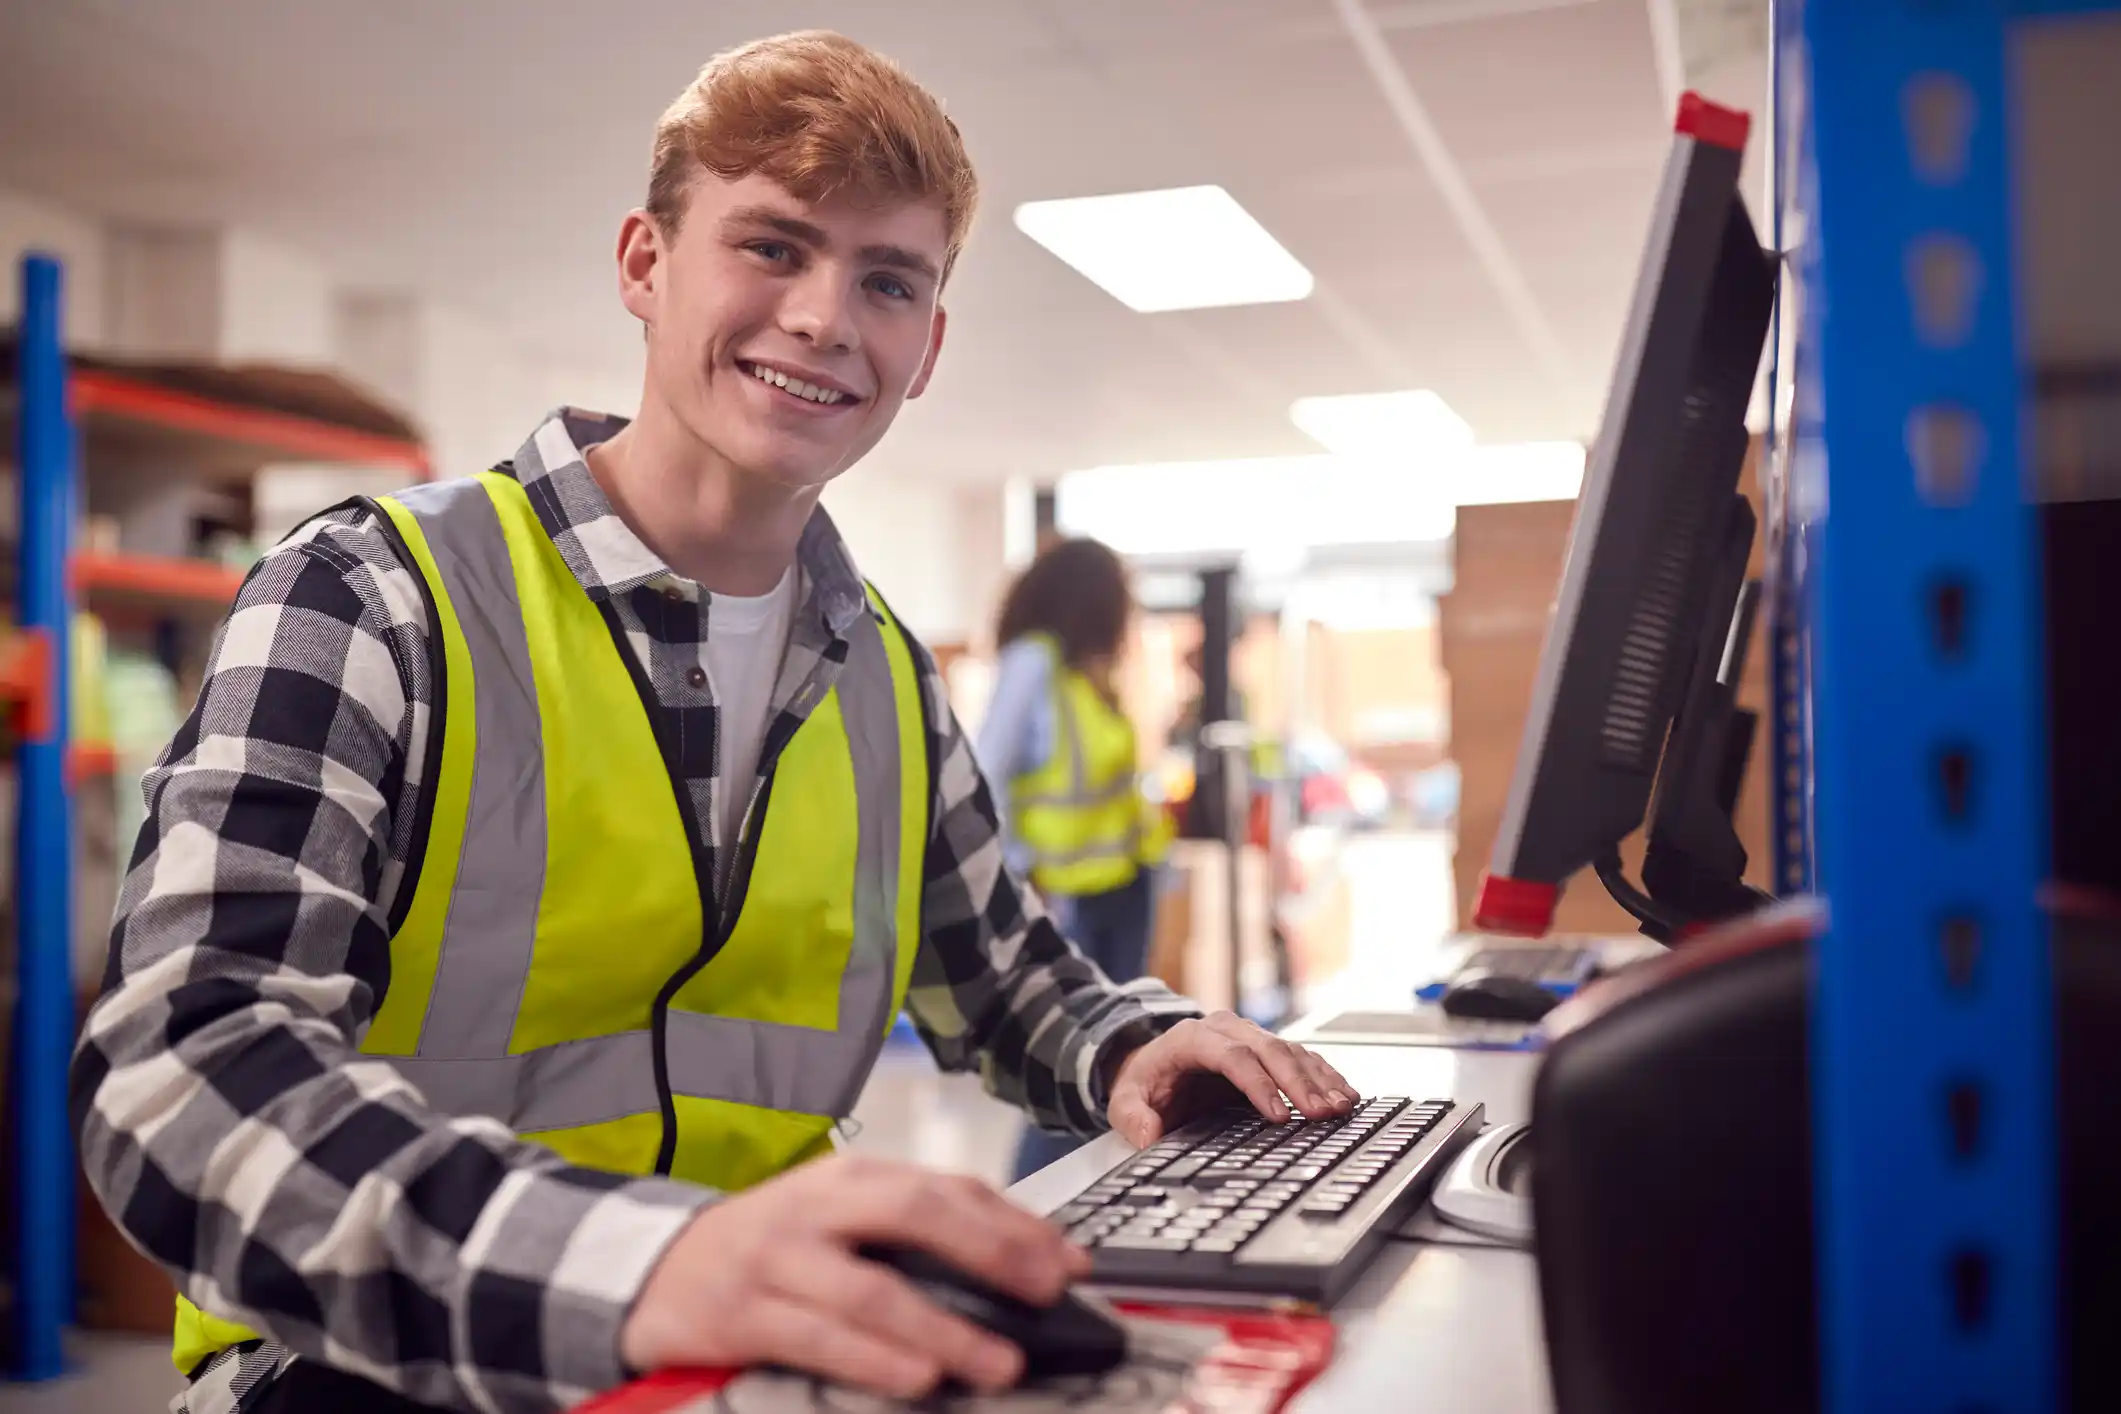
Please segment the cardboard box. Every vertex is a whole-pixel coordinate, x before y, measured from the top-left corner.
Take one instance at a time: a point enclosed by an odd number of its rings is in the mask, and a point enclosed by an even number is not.
[[[1524,724],[1574,519],[1573,501],[1464,507],[1459,511],[1453,591],[1440,604],[1439,649],[1449,685],[1451,754],[1461,770],[1461,790],[1454,872],[1461,925],[1469,923],[1480,877],[1488,866],[1521,743]],[[1770,801],[1765,624],[1758,625],[1741,685],[1740,704],[1763,714],[1736,816],[1738,834],[1749,855],[1748,881],[1767,888],[1772,858],[1767,823]],[[1587,868],[1570,882],[1557,906],[1556,931],[1633,932],[1636,925]],[[1639,881],[1640,831],[1622,846],[1623,862]],[[1751,563],[1757,575],[1764,555],[1757,535]],[[1758,504],[1748,460],[1748,472],[1740,483]]]

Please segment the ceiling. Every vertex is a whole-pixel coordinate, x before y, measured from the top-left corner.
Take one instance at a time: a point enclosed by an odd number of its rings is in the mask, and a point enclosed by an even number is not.
[[[1763,111],[1765,0],[791,0],[763,8],[704,0],[348,0],[291,5],[282,0],[23,0],[0,8],[0,182],[112,217],[244,225],[302,245],[359,287],[417,290],[479,309],[561,361],[598,369],[634,366],[639,335],[614,298],[609,254],[620,217],[640,196],[651,124],[707,54],[771,28],[836,27],[896,56],[943,98],[963,129],[986,186],[982,217],[950,291],[951,336],[935,385],[875,456],[895,471],[964,479],[1047,475],[1085,465],[1312,452],[1286,415],[1297,396],[1433,387],[1489,442],[1587,437],[1595,429],[1681,76],[1721,100]],[[1317,276],[1314,296],[1299,303],[1152,315],[1133,314],[1016,231],[1008,215],[1019,201],[1204,182],[1222,183]]]

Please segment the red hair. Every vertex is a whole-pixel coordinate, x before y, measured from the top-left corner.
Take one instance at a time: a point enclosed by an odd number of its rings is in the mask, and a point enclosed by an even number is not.
[[[762,173],[807,203],[842,195],[864,203],[936,202],[944,215],[948,242],[945,271],[963,246],[977,202],[978,181],[956,126],[936,98],[894,62],[857,42],[830,31],[812,30],[764,39],[715,55],[658,121],[646,208],[668,235],[680,227],[691,182],[700,169],[729,180]]]

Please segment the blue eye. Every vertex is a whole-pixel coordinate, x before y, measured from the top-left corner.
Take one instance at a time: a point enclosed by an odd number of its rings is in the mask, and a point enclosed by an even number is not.
[[[889,298],[897,300],[912,300],[914,291],[906,283],[888,275],[872,276],[872,286]]]
[[[746,249],[771,262],[783,262],[793,254],[790,247],[782,242],[766,240],[748,242]]]

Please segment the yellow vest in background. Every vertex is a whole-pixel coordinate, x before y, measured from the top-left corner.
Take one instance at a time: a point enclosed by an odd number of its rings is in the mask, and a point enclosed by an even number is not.
[[[614,633],[541,527],[522,486],[502,473],[422,486],[377,503],[387,526],[430,590],[445,665],[437,795],[414,895],[391,944],[391,982],[359,1049],[394,1065],[441,1113],[490,1116],[581,1165],[630,1174],[664,1173],[722,1190],[741,1190],[828,1149],[833,1125],[850,1113],[903,1001],[917,947],[929,797],[921,692],[908,644],[874,592],[847,632],[851,651],[837,681],[781,752],[764,816],[744,825],[754,853],[737,909],[714,919],[707,858],[694,852],[689,791],[673,781]],[[186,1375],[216,1351],[255,1335],[180,1298],[174,1361]],[[513,584],[520,617],[497,589]]]
[[[1136,780],[1139,765],[1136,735],[1131,720],[1103,696],[1089,678],[1066,664],[1052,639],[1037,635],[1051,657],[1055,740],[1047,762],[1011,782],[1011,814],[1014,834],[1031,854],[1033,883],[1045,894],[1077,897],[1109,892],[1131,883],[1143,866],[1160,862],[1168,853],[1173,831],[1168,815],[1144,797]]]

